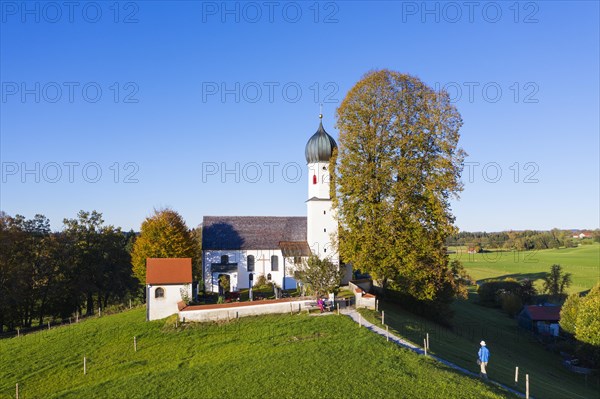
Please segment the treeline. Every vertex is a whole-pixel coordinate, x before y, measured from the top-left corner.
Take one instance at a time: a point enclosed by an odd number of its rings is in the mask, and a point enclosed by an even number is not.
[[[526,230],[524,231],[486,232],[462,232],[450,237],[446,241],[446,246],[466,246],[477,252],[487,249],[526,250],[533,250],[550,249],[564,247],[568,248],[577,246],[578,243],[590,243],[593,241],[600,242],[600,230],[592,231],[592,239],[573,239],[573,231],[565,230],[553,229],[549,231]]]
[[[29,220],[19,215],[12,217],[0,211],[0,332],[18,327],[29,327],[43,323],[46,318],[67,319],[76,312],[92,315],[98,307],[104,308],[112,304],[121,303],[137,294],[139,283],[132,273],[130,252],[135,236],[134,232],[125,233],[116,227],[104,224],[101,213],[80,211],[76,219],[63,219],[64,227],[61,232],[51,232],[49,220],[40,214]]]

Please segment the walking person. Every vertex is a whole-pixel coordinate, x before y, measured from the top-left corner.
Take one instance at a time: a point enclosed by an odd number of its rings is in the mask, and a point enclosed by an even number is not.
[[[485,341],[482,340],[480,343],[481,346],[478,352],[478,363],[480,366],[480,371],[479,376],[483,378],[488,379],[486,369],[486,367],[488,363],[490,354],[489,350],[486,345]]]

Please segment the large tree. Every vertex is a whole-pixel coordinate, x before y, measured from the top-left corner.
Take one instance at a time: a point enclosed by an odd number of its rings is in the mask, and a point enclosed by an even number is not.
[[[460,278],[450,265],[444,242],[451,235],[457,233],[448,201],[462,190],[460,178],[465,152],[457,146],[462,119],[446,92],[436,92],[416,77],[387,70],[368,72],[348,93],[337,112],[340,145],[335,173],[336,191],[334,199],[341,225],[339,241],[340,256],[347,262],[351,262],[355,268],[368,273],[384,287],[390,282],[403,293],[418,300],[433,302],[442,300],[447,302],[460,291]]]
[[[141,284],[145,284],[146,270],[146,258],[153,258],[182,257],[196,258],[198,256],[197,243],[182,217],[176,211],[169,209],[155,210],[153,215],[145,219],[141,227],[141,231],[133,246],[132,261],[134,275],[137,277]]]

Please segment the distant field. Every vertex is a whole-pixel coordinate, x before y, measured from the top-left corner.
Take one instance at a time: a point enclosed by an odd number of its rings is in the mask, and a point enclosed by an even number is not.
[[[398,347],[364,328],[360,328],[346,316],[329,315],[324,317],[303,315],[286,315],[244,318],[225,324],[196,324],[175,328],[173,319],[145,323],[145,309],[137,309],[124,313],[87,320],[78,324],[0,341],[0,398],[14,398],[16,382],[20,384],[20,398],[124,398],[243,398],[247,397],[302,398],[499,398],[514,397],[503,391]],[[82,367],[84,354],[88,359],[88,375],[83,376]],[[133,335],[138,337],[138,352],[133,352]]]
[[[572,273],[573,283],[568,292],[578,292],[588,290],[600,280],[600,244],[578,246],[574,248],[567,248],[532,251],[494,252],[475,254],[468,254],[465,247],[453,247],[449,249],[456,252],[450,256],[454,259],[459,259],[463,264],[473,279],[480,280],[495,278],[513,277],[519,279],[527,278],[538,280],[536,286],[541,288],[541,278],[549,271],[552,264],[560,264],[566,272]]]

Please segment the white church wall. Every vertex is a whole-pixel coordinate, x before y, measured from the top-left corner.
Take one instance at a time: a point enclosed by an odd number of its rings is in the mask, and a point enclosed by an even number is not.
[[[325,258],[329,258],[334,264],[338,264],[338,255],[332,238],[337,234],[338,227],[334,212],[331,207],[331,201],[309,201],[307,204],[307,240],[313,254],[317,254],[321,259]]]
[[[155,320],[164,318],[179,312],[178,303],[182,301],[181,290],[188,289],[188,295],[191,296],[191,284],[174,284],[160,285],[147,285],[147,320]],[[161,287],[164,291],[164,296],[161,298],[156,298],[156,289]]]
[[[221,274],[229,274],[231,281],[231,290],[235,291],[249,288],[249,273],[253,273],[253,282],[255,283],[259,276],[264,275],[266,279],[271,273],[271,281],[275,282],[278,286],[283,288],[285,268],[288,266],[284,261],[281,250],[253,250],[233,251],[207,250],[203,251],[204,280],[207,291],[215,293],[219,292],[219,285],[218,276]],[[222,255],[229,255],[229,263],[237,263],[237,271],[228,273],[220,272],[211,273],[211,263],[220,263]],[[247,259],[248,255],[253,255],[255,259],[254,268],[253,272],[248,272]],[[278,257],[278,271],[272,271],[271,258],[274,254]],[[296,287],[288,287],[290,280],[286,280],[286,289]]]
[[[329,162],[319,162],[317,163],[312,163],[308,164],[308,198],[316,197],[319,198],[330,198],[330,185]],[[314,182],[316,176],[316,185]]]

